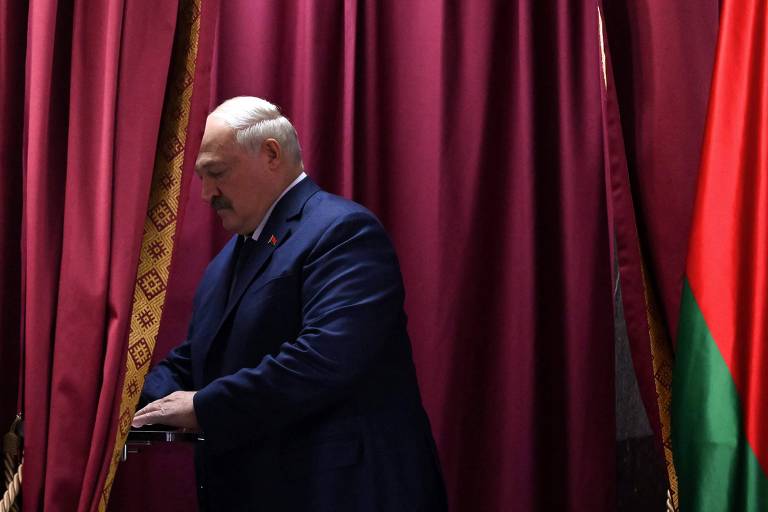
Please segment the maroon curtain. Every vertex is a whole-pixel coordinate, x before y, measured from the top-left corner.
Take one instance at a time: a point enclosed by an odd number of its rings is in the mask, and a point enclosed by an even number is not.
[[[623,488],[638,491],[633,481],[649,482],[658,479],[649,472],[658,470],[656,460],[664,458],[671,465],[670,407],[672,354],[674,345],[693,205],[719,18],[719,0],[682,0],[671,2],[605,0],[606,39],[612,58],[616,97],[614,136],[623,139],[620,155],[615,155],[614,164],[621,159],[620,171],[613,173],[617,216],[613,238],[617,243],[619,264],[621,268],[621,292],[632,359],[639,391],[654,435],[652,453],[624,453],[619,468],[628,477]],[[651,349],[654,343],[649,334],[664,347]],[[642,447],[636,440],[629,446]],[[619,395],[617,401],[631,398]],[[648,325],[649,313],[654,320]]]
[[[221,3],[215,73],[215,101],[246,93],[276,101],[297,125],[309,174],[327,189],[362,202],[380,217],[397,245],[406,283],[409,325],[421,387],[440,451],[453,510],[615,510],[613,352],[610,255],[603,169],[597,6],[594,2],[483,1],[381,2],[361,0],[231,1]],[[178,249],[185,256],[174,263],[157,358],[183,338],[193,289],[205,265],[227,236],[198,197],[194,182]],[[145,471],[119,474],[114,491],[153,487],[187,478],[184,488],[191,489],[192,470],[186,466],[170,477],[152,470],[150,450],[125,463]],[[144,499],[159,509],[179,506],[156,491]],[[174,455],[189,464],[188,452]]]
[[[18,409],[17,398],[18,390],[20,337],[21,255],[20,251],[22,196],[22,152],[24,103],[18,99],[24,96],[25,30],[28,9],[22,2],[4,2],[0,3],[0,77],[0,157],[0,431],[5,433]]]
[[[182,190],[179,205],[175,243],[163,314],[152,360],[152,366],[162,359],[186,334],[196,282],[212,256],[214,248],[221,246],[228,236],[217,228],[218,218],[205,218],[209,206],[200,201],[200,180],[193,179],[196,156],[203,133],[211,99],[212,62],[214,42],[220,2],[216,0],[202,0],[201,6],[197,56],[184,155]],[[113,511],[160,510],[195,510],[197,505],[195,482],[193,472],[193,449],[191,445],[155,445],[129,457],[118,465],[107,510]]]
[[[719,20],[719,0],[679,0],[672,2],[604,0],[608,39],[613,57],[613,66],[635,208],[641,240],[647,259],[647,270],[658,295],[662,317],[669,339],[675,339],[693,204]]]
[[[144,222],[177,9],[177,1],[154,2],[150,10],[143,1],[88,2],[80,0],[50,2],[33,0],[29,5],[26,53],[26,87],[24,93],[24,132],[23,324],[22,333],[26,349],[25,374],[25,473],[23,492],[25,510],[95,511],[101,498],[104,462],[110,459],[126,349],[126,338],[138,256]]]
[[[636,382],[645,410],[634,418],[622,417],[616,435],[622,442],[619,461],[620,503],[635,500],[638,510],[647,510],[652,494],[659,494],[656,507],[662,506],[665,488],[671,488],[673,500],[677,501],[674,469],[671,465],[670,413],[672,356],[701,144],[718,24],[718,0],[685,0],[664,3],[647,1],[604,0],[608,73],[607,132],[608,170],[611,177],[612,237],[616,242],[623,310],[634,372],[628,379]],[[633,402],[631,391],[619,387],[616,401]],[[664,482],[661,492],[652,491],[655,482]],[[629,376],[618,375],[625,383]]]

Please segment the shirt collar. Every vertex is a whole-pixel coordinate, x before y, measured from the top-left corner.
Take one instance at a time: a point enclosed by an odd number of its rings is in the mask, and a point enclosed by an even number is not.
[[[308,177],[306,173],[302,171],[300,175],[290,184],[283,191],[280,195],[273,203],[267,211],[262,220],[253,233],[251,237],[254,240],[258,240],[258,239],[270,217],[275,207],[282,197],[305,178]]]

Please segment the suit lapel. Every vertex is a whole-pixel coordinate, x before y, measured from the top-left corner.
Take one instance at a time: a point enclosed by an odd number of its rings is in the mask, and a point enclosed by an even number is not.
[[[269,237],[265,241],[265,236],[267,225],[258,240],[254,242],[256,246],[243,263],[242,275],[238,279],[232,292],[225,311],[224,317],[228,316],[245,291],[261,272],[271,256],[277,244],[268,243]],[[269,236],[275,236],[278,241],[283,242],[290,234],[290,230],[270,234]]]
[[[218,325],[203,350],[205,359],[210,348],[210,344],[218,335],[225,322],[235,309],[245,291],[263,274],[274,251],[282,245],[290,236],[295,224],[299,222],[303,208],[309,198],[320,189],[308,176],[285,194],[277,204],[258,239],[255,248],[243,265],[243,275],[238,281],[227,303],[228,291],[230,280],[225,278],[231,274],[234,261],[230,265],[229,275],[223,276],[217,284],[216,297],[223,296],[223,302],[226,306],[219,318]],[[232,254],[234,247],[234,242],[231,247],[227,246]]]
[[[207,354],[211,342],[220,328],[220,322],[225,312],[231,279],[235,261],[235,247],[237,243],[237,236],[233,236],[224,247],[212,265],[213,273],[210,277],[210,284],[207,293],[202,300],[198,308],[201,318],[197,320],[198,330],[202,334],[199,338],[200,348],[198,352],[202,355]],[[194,382],[202,382],[203,363],[206,357],[194,357],[193,362],[193,370],[196,376]]]

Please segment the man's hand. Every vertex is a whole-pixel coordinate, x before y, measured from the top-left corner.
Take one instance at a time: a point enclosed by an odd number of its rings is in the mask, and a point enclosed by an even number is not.
[[[196,392],[192,391],[177,391],[163,398],[154,401],[135,413],[133,418],[132,425],[135,428],[150,424],[160,424],[195,430],[200,430],[193,405],[193,397]]]

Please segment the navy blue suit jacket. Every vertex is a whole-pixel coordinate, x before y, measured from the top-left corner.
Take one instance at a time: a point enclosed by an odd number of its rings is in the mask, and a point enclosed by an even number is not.
[[[420,399],[403,309],[404,293],[399,266],[392,245],[378,220],[362,206],[322,191],[307,177],[279,200],[247,262],[245,272],[229,295],[236,237],[211,261],[197,290],[188,339],[148,374],[141,401],[145,403],[178,390],[197,390],[193,405],[206,439],[197,450],[196,463],[200,502],[205,510],[324,511],[444,511],[445,494],[430,427]]]

